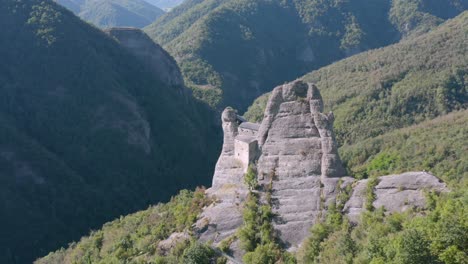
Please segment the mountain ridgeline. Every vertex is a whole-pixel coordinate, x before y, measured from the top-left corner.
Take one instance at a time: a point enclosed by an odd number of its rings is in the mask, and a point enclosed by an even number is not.
[[[384,46],[398,41],[402,38],[421,34],[468,8],[468,0],[379,0],[375,1],[359,0],[334,1],[300,0],[273,1],[269,0],[188,0],[165,15],[149,26],[145,30],[153,39],[167,49],[177,60],[188,85],[194,89],[194,94],[214,107],[232,106],[242,111],[246,109],[252,100],[278,84],[290,80],[342,58],[367,50]]]
[[[163,10],[143,0],[54,0],[72,11],[82,19],[102,28],[117,27],[133,27],[142,28],[150,24],[165,13]]]
[[[64,8],[51,1],[37,0],[0,0],[0,23],[3,28],[0,38],[0,94],[0,212],[2,223],[0,230],[0,263],[28,263],[51,250],[65,245],[115,217],[146,208],[150,204],[166,200],[180,189],[209,184],[219,144],[214,115],[208,107],[196,101],[185,87],[179,70],[173,59],[139,30],[127,30],[123,32],[109,32],[110,36],[84,22]]]

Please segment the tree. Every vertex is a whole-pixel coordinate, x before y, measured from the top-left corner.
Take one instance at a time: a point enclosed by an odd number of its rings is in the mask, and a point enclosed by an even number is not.
[[[214,257],[215,253],[214,250],[209,247],[205,245],[200,244],[196,242],[192,242],[192,244],[184,251],[183,258],[183,263],[186,264],[210,264],[210,260]]]

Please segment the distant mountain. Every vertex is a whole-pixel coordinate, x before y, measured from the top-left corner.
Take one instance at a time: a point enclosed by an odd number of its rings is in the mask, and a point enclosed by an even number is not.
[[[378,0],[374,1],[360,0],[335,1],[301,0],[275,1],[265,0],[188,0],[144,29],[150,36],[165,47],[178,61],[187,82],[194,90],[196,96],[208,102],[213,106],[224,106],[229,105],[244,111],[253,99],[275,86],[340,59],[363,51],[384,46],[398,41],[405,36],[421,34],[468,8],[468,0]]]
[[[148,2],[164,10],[168,11],[184,2],[184,0],[145,0]]]
[[[56,0],[57,2],[66,7],[85,20],[101,28],[118,27],[134,27],[141,28],[150,24],[165,13],[163,10],[143,0]]]
[[[178,67],[169,55],[139,30],[122,29],[111,31],[109,36],[79,19],[66,9],[49,0],[0,0],[0,24],[4,27],[0,36],[0,141],[0,240],[0,263],[28,263],[54,249],[64,246],[107,221],[167,199],[180,189],[209,184],[219,144],[214,115],[206,106],[195,101],[183,84]]]
[[[448,181],[459,181],[467,176],[465,160],[463,156],[463,144],[459,145],[456,141],[466,141],[466,135],[462,132],[465,128],[466,111],[453,115],[445,116],[453,111],[462,111],[468,108],[468,47],[466,43],[468,24],[468,10],[460,15],[428,33],[418,36],[409,37],[397,44],[359,54],[314,71],[304,76],[304,80],[316,83],[321,89],[327,109],[333,111],[336,117],[335,130],[343,159],[353,174],[366,174],[371,167],[379,162],[386,164],[382,168],[374,170],[383,174],[416,168],[432,171]],[[263,118],[263,113],[269,93],[256,100],[244,116],[253,121]],[[438,117],[435,121],[429,121]]]

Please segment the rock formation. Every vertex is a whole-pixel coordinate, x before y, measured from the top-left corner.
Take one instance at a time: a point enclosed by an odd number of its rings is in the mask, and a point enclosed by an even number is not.
[[[142,31],[140,29],[128,27],[121,27],[119,28],[112,28],[104,30],[106,33],[117,40],[122,46],[126,48],[134,55],[142,61],[154,71],[154,75],[158,77],[161,81],[170,86],[184,87],[184,82],[180,70],[175,61],[163,48],[154,42]]]
[[[425,172],[408,172],[403,174],[383,176],[378,178],[379,183],[374,187],[374,191],[376,198],[373,202],[373,207],[376,208],[384,207],[388,213],[397,212],[401,212],[414,207],[421,208],[425,208],[425,198],[424,191],[431,190],[438,192],[443,192],[447,191],[447,186],[432,174]],[[365,210],[365,199],[368,180],[367,179],[356,182],[352,195],[344,207],[344,211],[352,222],[358,222],[360,214]]]
[[[205,209],[195,226],[201,241],[212,241],[215,245],[234,234],[243,222],[242,216],[243,204],[249,191],[243,179],[249,165],[256,166],[260,197],[264,196],[265,186],[271,185],[271,204],[274,215],[273,225],[277,235],[286,249],[295,250],[309,235],[309,231],[312,225],[324,217],[328,206],[334,202],[340,191],[351,183],[355,188],[351,198],[346,204],[345,211],[352,221],[356,221],[363,208],[367,180],[355,182],[353,178],[347,177],[339,156],[333,132],[334,113],[323,114],[323,102],[318,89],[312,84],[299,80],[274,88],[266,108],[263,121],[260,125],[248,123],[231,108],[225,109],[222,115],[224,143],[221,155],[216,166],[212,187],[206,193],[215,197],[216,202]],[[445,184],[441,183],[437,178],[427,173],[408,173],[404,174],[380,177],[380,182],[375,188],[376,198],[374,207],[384,206],[390,212],[401,211],[410,206],[423,207],[425,202],[422,190],[426,188],[441,191],[446,190]],[[236,258],[240,259],[242,253],[235,242],[231,248]]]

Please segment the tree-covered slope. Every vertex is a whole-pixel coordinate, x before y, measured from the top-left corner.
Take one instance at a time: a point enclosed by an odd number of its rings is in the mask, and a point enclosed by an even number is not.
[[[172,87],[166,84],[153,71],[104,33],[80,20],[70,12],[51,1],[37,0],[0,0],[0,23],[3,27],[0,39],[0,143],[0,215],[2,219],[0,242],[0,263],[26,263],[79,237],[108,220],[146,207],[150,204],[167,199],[178,190],[209,183],[217,153],[218,138],[215,132],[212,113],[186,93],[181,93],[181,87]]]
[[[310,73],[303,77],[307,81],[315,82],[320,89],[325,99],[326,108],[333,111],[336,118],[334,127],[344,160],[353,173],[362,173],[366,171],[369,162],[381,153],[380,159],[385,159],[386,155],[397,155],[402,163],[395,166],[393,172],[415,168],[435,170],[440,176],[445,175],[450,178],[466,174],[466,166],[463,161],[463,149],[454,142],[443,140],[457,137],[457,133],[463,133],[465,127],[461,124],[452,130],[447,125],[434,132],[434,137],[427,137],[430,132],[422,129],[420,134],[414,133],[412,143],[422,140],[421,149],[408,150],[406,145],[395,142],[382,144],[382,140],[398,141],[404,132],[389,133],[395,130],[421,123],[457,110],[467,109],[468,103],[468,47],[467,43],[468,25],[468,12],[465,12],[437,28],[421,36],[411,37],[394,45],[356,55]],[[267,93],[254,102],[245,115],[251,121],[261,121],[268,96]],[[436,137],[440,137],[442,149],[428,147],[435,142]],[[466,139],[461,136],[460,140],[466,144]],[[413,153],[415,157],[409,158],[409,153]],[[383,153],[392,148],[391,153]],[[453,120],[447,117],[441,120]],[[385,139],[378,137],[383,134]],[[467,112],[461,112],[462,117]]]
[[[426,170],[441,178],[453,188],[459,188],[468,184],[468,161],[465,156],[468,151],[468,110],[457,111],[413,126],[400,129],[372,138],[366,139],[352,145],[345,145],[340,148],[341,157],[352,174],[358,177],[369,177],[394,173],[400,173],[413,170],[419,171]]]
[[[165,240],[174,232],[187,232],[182,238],[189,237],[188,231],[190,230],[202,208],[212,202],[205,195],[203,189],[198,189],[194,192],[183,190],[168,203],[152,206],[146,210],[122,217],[106,224],[99,230],[82,239],[76,243],[71,244],[68,248],[59,250],[39,259],[35,263],[39,264],[104,263],[188,263],[201,264],[209,262],[199,256],[194,258],[190,257],[189,251],[198,248],[200,253],[205,252],[207,256],[215,253],[207,247],[197,247],[197,243],[192,242],[181,239],[170,247],[158,247],[159,242]],[[167,254],[167,257],[162,257]]]
[[[133,27],[142,28],[150,24],[165,13],[163,10],[143,0],[56,0],[57,2],[66,7],[83,19],[101,28],[118,27]]]
[[[454,16],[468,7],[468,0],[444,0],[440,1],[426,0],[379,0],[375,1],[353,0],[340,1],[296,0],[279,1],[263,0],[188,0],[146,28],[147,33],[166,48],[178,61],[187,82],[195,91],[195,95],[214,105],[231,105],[241,110],[245,110],[252,100],[272,87],[340,59],[358,52],[387,45],[397,41],[404,36],[420,34],[441,23],[447,18]]]

